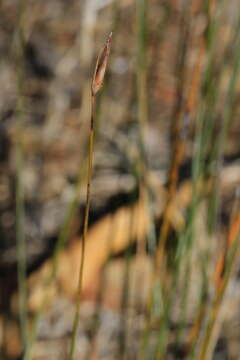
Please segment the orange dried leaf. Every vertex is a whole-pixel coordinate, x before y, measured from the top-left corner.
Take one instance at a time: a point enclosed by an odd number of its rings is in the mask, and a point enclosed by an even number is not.
[[[103,84],[104,78],[105,73],[109,56],[112,36],[112,32],[111,32],[107,39],[106,43],[103,49],[99,55],[97,59],[96,65],[93,78],[92,85],[92,95],[95,96],[96,94],[101,88]]]

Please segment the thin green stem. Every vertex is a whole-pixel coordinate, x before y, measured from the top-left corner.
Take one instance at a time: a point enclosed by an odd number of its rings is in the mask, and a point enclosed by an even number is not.
[[[43,285],[46,293],[49,286],[51,285],[55,278],[58,266],[59,256],[60,253],[66,243],[69,236],[70,231],[73,218],[76,212],[79,202],[79,197],[80,189],[82,181],[82,168],[79,173],[74,192],[74,196],[68,207],[67,212],[65,216],[64,222],[56,243],[53,255],[51,271],[49,275],[45,280]],[[36,338],[37,332],[38,323],[45,306],[45,302],[44,299],[39,309],[34,315],[32,322],[31,337],[28,342],[26,350],[24,355],[23,360],[31,360],[31,350]]]
[[[19,305],[20,331],[21,335],[22,347],[24,350],[27,345],[28,338],[27,315],[27,296],[26,273],[26,245],[24,224],[25,220],[24,197],[23,175],[24,159],[24,154],[21,142],[21,130],[23,126],[24,116],[24,102],[22,94],[23,92],[24,70],[24,45],[23,22],[23,18],[26,2],[25,0],[19,1],[18,16],[18,22],[15,37],[16,53],[17,85],[17,90],[18,94],[17,101],[17,132],[16,155],[16,238],[17,248],[18,270]]]
[[[222,162],[227,134],[230,123],[234,101],[236,96],[236,86],[239,75],[240,67],[240,38],[239,34],[240,24],[240,16],[238,22],[236,31],[237,37],[236,36],[235,46],[236,50],[234,54],[234,61],[232,75],[229,82],[223,114],[221,118],[222,121],[218,138],[217,139],[216,145],[213,149],[211,156],[210,164],[211,168],[211,174],[213,178],[213,189],[211,195],[209,199],[208,222],[208,227],[211,233],[212,232],[216,223],[217,214],[217,210],[219,206],[219,185],[220,181],[219,172]]]
[[[138,115],[141,128],[145,125],[147,121],[147,93],[146,89],[147,83],[146,58],[146,4],[146,0],[136,0],[137,24],[137,86],[138,108]]]
[[[236,261],[239,255],[240,245],[239,239],[240,240],[239,232],[234,242],[231,249],[230,248],[230,253],[228,258],[229,260],[227,266],[225,277],[222,285],[217,291],[214,298],[211,310],[206,327],[204,333],[203,340],[198,360],[202,360],[209,359],[209,352],[212,351],[212,344],[214,330],[218,319],[219,314],[229,281],[233,272]]]

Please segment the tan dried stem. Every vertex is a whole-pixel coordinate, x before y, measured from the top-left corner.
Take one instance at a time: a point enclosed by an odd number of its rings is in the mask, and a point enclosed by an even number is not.
[[[87,235],[90,205],[91,183],[93,163],[94,132],[95,106],[96,98],[95,100],[96,95],[101,88],[103,84],[107,65],[110,52],[110,48],[112,36],[112,32],[108,37],[105,45],[103,49],[100,53],[97,59],[91,87],[91,119],[89,133],[88,163],[87,176],[86,204],[85,209],[83,231],[81,255],[78,284],[77,293],[76,305],[76,309],[74,321],[70,347],[69,360],[73,360],[74,356],[76,340],[80,314],[80,310],[82,289],[84,267],[85,249],[86,239]]]

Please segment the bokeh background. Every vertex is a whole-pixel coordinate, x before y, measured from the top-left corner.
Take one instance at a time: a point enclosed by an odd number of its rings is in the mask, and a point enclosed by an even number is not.
[[[239,107],[240,85],[238,77],[240,65],[240,6],[238,0],[51,0],[47,1],[25,0],[0,0],[0,178],[0,327],[1,359],[67,359],[75,303],[83,218],[85,204],[87,149],[91,108],[90,87],[96,59],[109,34],[113,30],[111,51],[104,87],[98,96],[95,127],[94,167],[90,214],[89,246],[87,250],[81,317],[75,359],[240,359],[240,306],[239,259],[232,254],[238,254],[239,230],[240,136]],[[223,293],[213,330],[207,326],[212,310],[218,308],[214,295]],[[57,269],[49,287],[44,285],[44,276],[51,272],[52,258]],[[34,344],[29,345],[36,314],[40,314]],[[205,333],[209,341],[204,352]],[[26,351],[31,347],[32,353],[26,357]]]

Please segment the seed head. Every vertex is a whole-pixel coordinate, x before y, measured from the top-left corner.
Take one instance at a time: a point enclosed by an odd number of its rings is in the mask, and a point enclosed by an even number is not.
[[[93,77],[91,91],[92,89],[92,94],[94,97],[101,88],[103,84],[104,78],[105,73],[109,56],[112,36],[112,32],[111,32],[108,37],[105,45],[103,49],[99,54],[97,59],[94,73]]]

